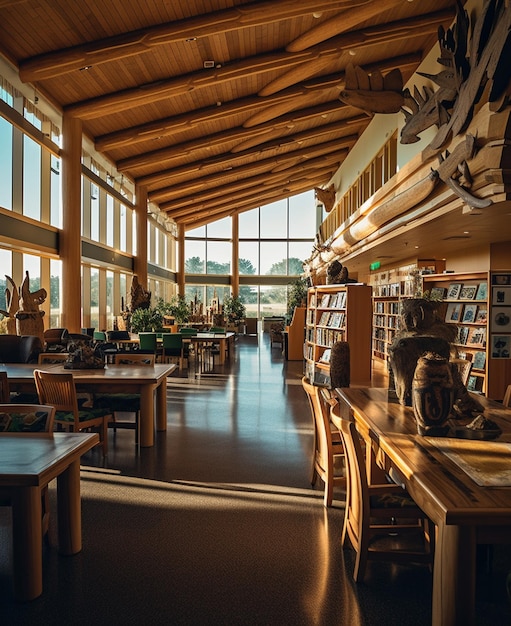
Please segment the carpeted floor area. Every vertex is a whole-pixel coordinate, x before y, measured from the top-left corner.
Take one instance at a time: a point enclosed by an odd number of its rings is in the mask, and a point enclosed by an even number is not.
[[[301,384],[301,362],[285,362],[278,348],[271,348],[265,336],[239,338],[230,363],[208,375],[171,378],[168,384],[168,432],[157,434],[155,448],[136,450],[133,431],[110,432],[109,458],[105,464],[98,449],[82,457],[82,506],[83,552],[73,557],[60,557],[57,552],[55,523],[50,530],[50,545],[44,548],[44,593],[35,601],[23,604],[14,601],[11,587],[10,510],[0,508],[0,623],[7,625],[90,625],[172,624],[193,625],[376,625],[425,626],[431,623],[431,574],[425,566],[370,565],[366,582],[357,586],[352,583],[353,554],[340,546],[344,492],[335,492],[334,508],[323,508],[322,487],[310,488],[311,416]],[[497,550],[489,573],[483,569],[478,587],[478,624],[511,624],[511,615],[505,592],[505,576],[511,564],[507,551]],[[55,491],[50,493],[54,507]]]

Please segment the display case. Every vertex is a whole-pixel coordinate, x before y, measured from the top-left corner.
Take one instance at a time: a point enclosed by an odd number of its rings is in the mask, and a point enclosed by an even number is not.
[[[371,298],[372,290],[370,286],[358,283],[313,287],[308,290],[308,300],[306,324],[306,339],[304,349],[306,375],[313,383],[329,386],[330,380],[330,358],[332,345],[338,341],[347,341],[350,346],[350,379],[353,384],[369,385],[371,378],[371,345],[372,305]]]

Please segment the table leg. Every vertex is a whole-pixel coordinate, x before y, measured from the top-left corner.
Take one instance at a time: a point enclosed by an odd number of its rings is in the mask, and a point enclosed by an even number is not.
[[[433,626],[454,626],[462,624],[468,626],[475,624],[475,602],[476,552],[476,533],[474,527],[469,526],[441,525],[438,528],[435,550],[433,584],[433,611],[432,622]]]
[[[13,566],[14,592],[17,598],[22,601],[31,600],[42,594],[42,516],[41,491],[39,487],[27,487],[15,490],[12,497],[13,552]]]
[[[68,468],[57,477],[58,517],[58,534],[59,550],[61,554],[68,555],[72,555],[81,551],[82,547],[81,518],[80,475],[80,460],[79,458],[70,464]]]
[[[167,427],[167,390],[166,379],[164,379],[158,386],[156,391],[157,393],[156,422],[158,432],[159,431],[166,431]]]
[[[141,387],[140,410],[139,418],[140,422],[140,447],[152,447],[154,444],[154,384],[146,384]]]

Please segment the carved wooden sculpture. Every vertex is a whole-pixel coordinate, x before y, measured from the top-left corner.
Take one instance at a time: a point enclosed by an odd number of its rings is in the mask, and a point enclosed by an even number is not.
[[[19,305],[19,309],[16,314],[16,326],[18,335],[34,335],[40,338],[42,343],[44,343],[44,326],[43,321],[44,311],[40,311],[39,306],[46,300],[47,294],[46,290],[42,288],[34,292],[30,291],[29,271],[26,271],[24,279],[20,289]]]
[[[16,326],[16,318],[15,316],[19,308],[19,297],[18,290],[12,278],[6,275],[6,280],[11,286],[11,288],[5,288],[5,295],[7,310],[0,310],[0,314],[1,312],[7,320],[7,334],[17,335]]]
[[[328,188],[324,189],[316,187],[314,189],[316,199],[324,205],[326,211],[330,212],[334,206],[335,202],[335,187],[332,183]]]
[[[399,112],[404,103],[402,72],[398,69],[393,70],[384,76],[377,70],[368,75],[361,67],[350,64],[346,68],[345,76],[346,76],[345,88],[340,92],[339,99],[346,104],[363,110],[369,113],[382,113],[387,114]]]
[[[133,275],[131,289],[130,294],[131,298],[130,305],[130,311],[132,312],[139,308],[146,309],[150,307],[151,293],[144,288],[139,282],[137,275]]]

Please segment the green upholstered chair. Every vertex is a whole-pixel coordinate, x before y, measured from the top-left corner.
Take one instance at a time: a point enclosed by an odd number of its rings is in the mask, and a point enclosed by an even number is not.
[[[177,362],[178,366],[178,374],[183,367],[184,360],[188,358],[188,350],[185,357],[185,345],[183,342],[183,335],[179,333],[164,333],[162,340],[162,358],[164,362],[169,363]]]
[[[57,373],[34,370],[34,376],[40,404],[53,405],[56,409],[55,422],[59,427],[72,432],[77,432],[95,428],[99,430],[104,457],[108,453],[108,435],[107,428],[111,414],[108,409],[79,407],[73,373]]]
[[[140,440],[139,431],[140,394],[118,393],[113,393],[109,394],[97,394],[94,398],[94,407],[98,409],[107,409],[112,417],[110,424],[116,434],[117,428],[131,429],[135,429],[135,442],[138,446]],[[133,351],[126,353],[119,353],[114,356],[114,363],[118,365],[133,365],[154,366],[155,360],[155,355],[138,351]],[[117,413],[134,414],[136,420],[119,420]]]

